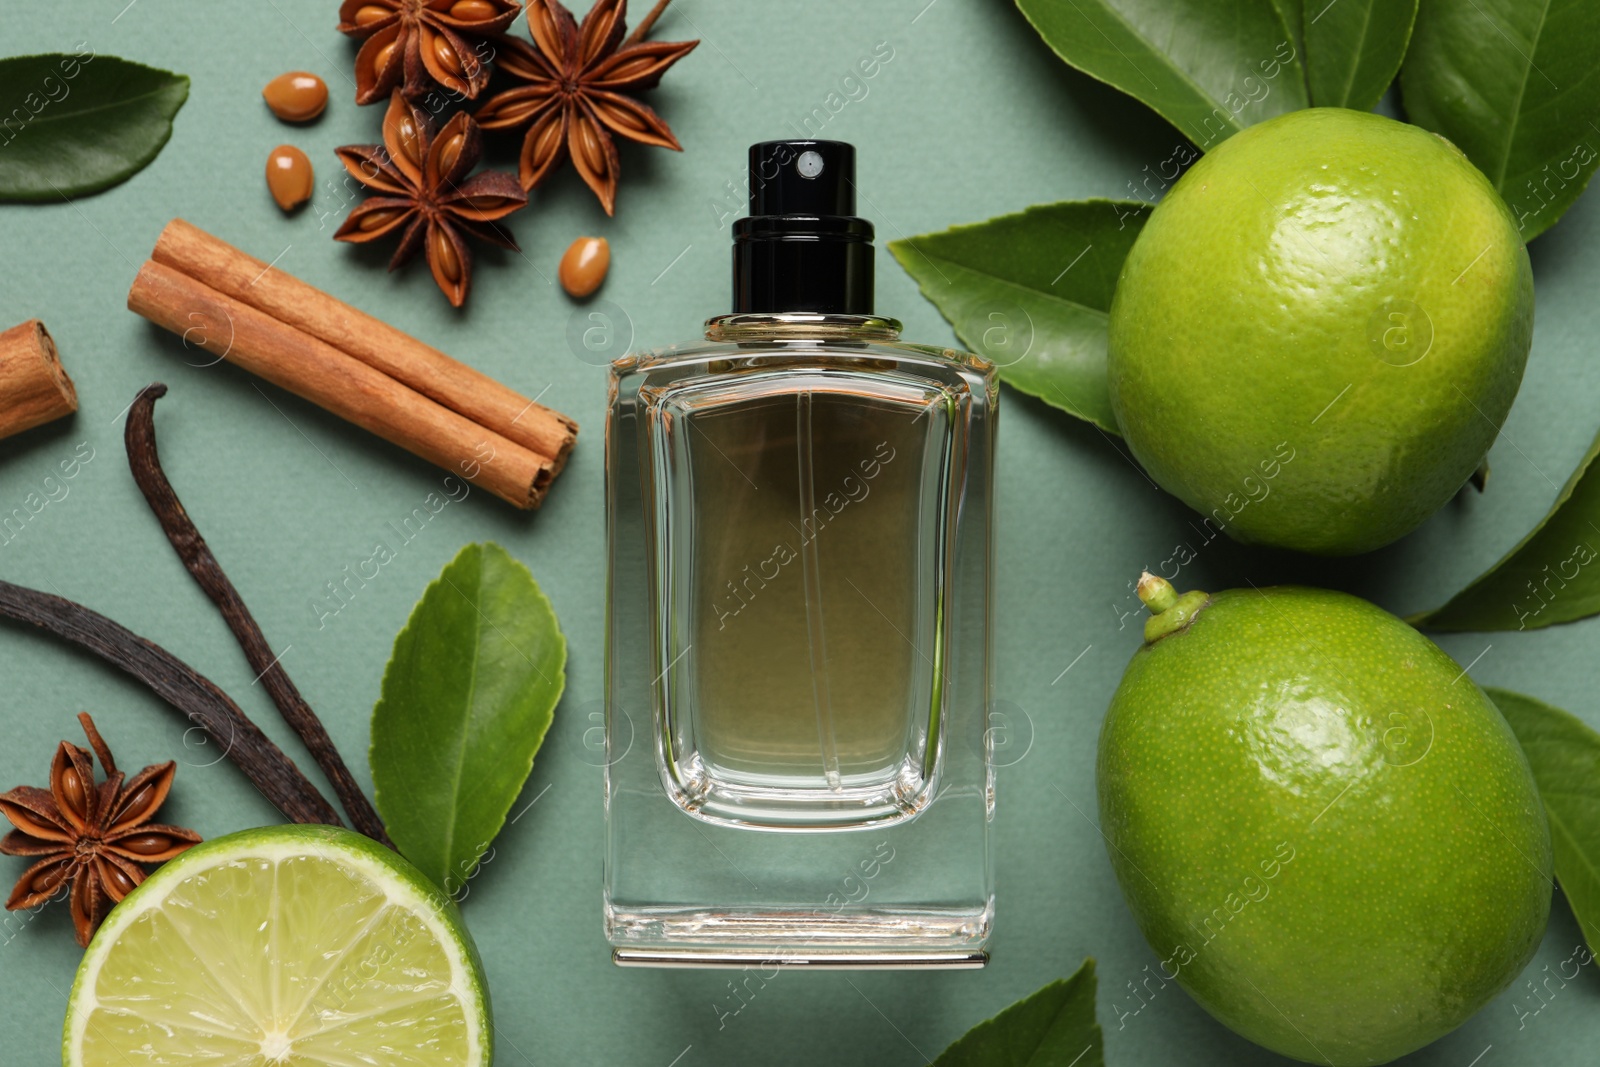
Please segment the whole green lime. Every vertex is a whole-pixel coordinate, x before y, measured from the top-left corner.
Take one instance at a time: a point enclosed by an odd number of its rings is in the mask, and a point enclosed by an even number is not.
[[[1400,620],[1357,597],[1291,586],[1176,596],[1168,582],[1146,575],[1139,592],[1155,613],[1115,695],[1100,735],[1097,775],[1101,822],[1120,887],[1160,963],[1160,980],[1177,982],[1217,1019],[1250,1040],[1298,1060],[1343,1066],[1387,1063],[1455,1028],[1514,980],[1541,942],[1551,900],[1551,847],[1545,816],[1529,767],[1508,726],[1486,696],[1440,648]]]
[[[1533,327],[1533,284],[1528,256],[1511,214],[1484,176],[1451,143],[1422,129],[1365,112],[1320,107],[1291,112],[1237,133],[1195,164],[1153,211],[1125,262],[1110,312],[1108,373],[1113,413],[1135,456],[1159,483],[1236,539],[1332,556],[1379,548],[1412,530],[1448,500],[1478,468],[1506,417],[1521,381]]]

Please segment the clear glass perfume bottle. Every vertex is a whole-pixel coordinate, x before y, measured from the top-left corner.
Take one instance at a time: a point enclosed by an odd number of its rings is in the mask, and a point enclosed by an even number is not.
[[[759,143],[750,150],[751,216],[735,224],[735,312],[708,321],[705,341],[619,360],[611,366],[607,432],[608,582],[605,926],[619,964],[745,964],[769,960],[839,965],[982,965],[994,911],[988,834],[994,807],[988,736],[991,527],[997,381],[991,364],[972,354],[900,343],[898,322],[872,314],[872,225],[854,215],[854,149],[837,141]]]

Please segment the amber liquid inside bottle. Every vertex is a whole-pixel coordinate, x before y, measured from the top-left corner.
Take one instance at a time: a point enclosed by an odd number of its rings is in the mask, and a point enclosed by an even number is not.
[[[938,481],[927,477],[930,421],[923,407],[845,392],[804,392],[696,414],[687,433],[693,481],[693,745],[708,776],[779,789],[831,791],[887,781],[916,767],[915,738],[929,715],[933,602],[918,582],[918,548],[924,511],[937,506],[921,496]]]

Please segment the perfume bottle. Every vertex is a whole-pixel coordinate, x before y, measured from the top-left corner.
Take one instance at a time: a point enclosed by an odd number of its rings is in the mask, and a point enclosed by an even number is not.
[[[607,437],[608,588],[605,927],[618,964],[742,965],[771,961],[842,966],[982,966],[992,922],[993,768],[988,733],[993,465],[998,384],[992,364],[972,354],[899,342],[900,323],[873,313],[873,226],[855,215],[854,148],[838,141],[763,142],[750,148],[750,215],[734,225],[734,313],[709,319],[704,341],[617,360],[610,368]]]

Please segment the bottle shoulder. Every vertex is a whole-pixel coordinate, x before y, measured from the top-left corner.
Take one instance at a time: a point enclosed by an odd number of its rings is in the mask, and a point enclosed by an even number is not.
[[[840,374],[889,372],[945,379],[954,374],[972,381],[990,382],[996,379],[995,364],[981,356],[949,347],[916,344],[899,340],[853,341],[834,338],[787,336],[728,341],[697,339],[626,356],[610,364],[613,379],[636,375],[680,377],[699,373],[723,374],[735,371],[780,371],[785,369],[826,372]]]
[[[626,356],[610,364],[610,403],[627,407],[637,398],[649,408],[763,402],[784,394],[839,394],[923,405],[940,396],[967,405],[975,418],[993,410],[998,400],[998,375],[989,359],[953,348],[913,344],[900,340],[898,321],[876,316],[803,313],[725,315],[708,321],[705,339]]]

